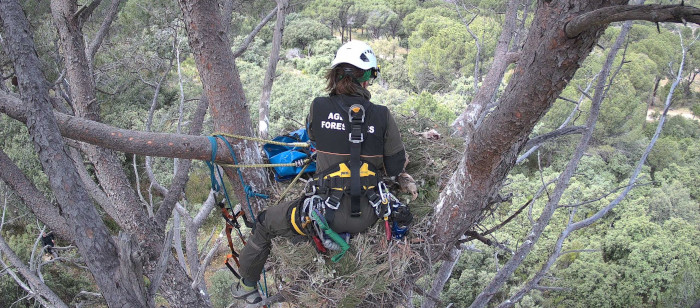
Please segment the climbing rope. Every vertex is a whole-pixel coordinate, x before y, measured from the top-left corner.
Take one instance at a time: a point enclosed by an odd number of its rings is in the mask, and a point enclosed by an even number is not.
[[[253,141],[270,144],[286,146],[299,147],[310,147],[310,144],[306,142],[281,142],[254,137],[238,135],[218,132],[216,132],[212,135],[219,136],[223,136],[238,139]]]
[[[235,164],[218,164],[219,166],[236,168],[238,176],[245,193],[248,210],[251,215],[253,225],[258,221],[252,209],[250,198],[254,197],[268,199],[270,196],[256,192],[251,186],[246,184],[244,180],[241,168],[288,167],[301,166],[297,163],[261,164],[239,164],[232,146],[225,137],[260,142],[277,145],[292,147],[310,147],[310,144],[306,142],[282,142],[267,140],[259,138],[217,132],[208,138],[211,144],[212,150],[211,161],[205,161],[210,170],[210,175],[213,191],[218,192],[223,189],[224,196],[228,207],[228,211],[221,203],[222,210],[222,214],[227,223],[227,236],[230,248],[232,252],[227,258],[226,265],[233,273],[236,277],[241,278],[239,275],[228,262],[229,257],[235,260],[236,265],[240,267],[238,259],[238,253],[234,250],[230,234],[231,229],[235,227],[244,246],[246,242],[242,235],[238,221],[238,217],[242,216],[242,211],[238,213],[235,212],[231,203],[229,194],[226,188],[220,168],[217,168],[215,161],[218,148],[217,139],[221,139],[228,149]],[[275,205],[277,205],[301,176],[312,161],[311,159],[304,159],[302,163],[303,167],[301,170],[283,192]],[[262,284],[259,284],[265,296],[268,297],[267,288],[267,283],[265,270],[263,268],[263,276],[264,290]],[[221,184],[216,179],[217,174]]]
[[[212,146],[212,154],[211,161],[206,162],[210,170],[212,185],[212,189],[217,192],[223,187],[224,196],[228,205],[229,210],[233,213],[233,209],[220,168],[215,168],[215,160],[218,147],[216,139],[218,138],[222,140],[227,147],[232,157],[235,164],[239,164],[232,146],[228,141],[220,135],[216,135],[212,136],[207,136]],[[252,187],[245,183],[241,170],[236,169],[241,184],[244,188],[248,208],[253,224],[257,223],[257,218],[252,209],[250,198],[253,197],[257,197],[265,199],[269,198],[269,196],[255,192]],[[266,273],[263,268],[263,284],[259,283],[264,295],[267,297],[268,293],[266,277]],[[214,172],[215,169],[221,181],[221,187],[219,185]],[[227,262],[227,265],[236,276],[240,277]],[[232,254],[236,256],[236,254],[231,245]],[[237,258],[235,260],[237,265],[239,265]]]
[[[219,165],[224,167],[241,168],[255,168],[276,167],[294,167],[298,165],[295,163],[289,163],[267,164],[263,163],[261,164],[219,164]],[[311,162],[311,160],[309,159],[305,159],[302,163],[307,164]]]

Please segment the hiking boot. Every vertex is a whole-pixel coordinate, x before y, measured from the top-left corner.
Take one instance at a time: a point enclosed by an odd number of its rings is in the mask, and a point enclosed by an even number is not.
[[[262,299],[258,291],[257,287],[253,286],[247,286],[243,284],[241,280],[240,280],[232,285],[232,294],[234,298],[239,299],[245,300],[246,303],[250,304],[254,304],[258,303],[262,301]]]

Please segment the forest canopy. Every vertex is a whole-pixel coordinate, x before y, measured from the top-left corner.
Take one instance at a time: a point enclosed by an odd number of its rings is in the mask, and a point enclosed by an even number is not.
[[[336,264],[317,254],[310,245],[275,242],[266,280],[271,302],[287,302],[300,307],[374,306],[535,307],[689,307],[700,303],[700,58],[699,1],[649,1],[627,5],[627,1],[438,1],[434,0],[192,1],[97,0],[5,1],[0,2],[2,25],[0,60],[0,205],[0,307],[134,306],[153,307],[228,307],[235,304],[229,289],[235,278],[223,263],[229,250],[223,231],[225,222],[217,208],[206,162],[212,158],[208,136],[214,133],[275,137],[303,127],[312,99],[326,95],[325,74],[337,49],[348,40],[364,40],[374,49],[382,74],[368,87],[374,103],[388,107],[396,117],[410,161],[405,170],[417,181],[418,199],[393,187],[417,217],[406,240],[384,243],[381,225],[355,239],[347,260]],[[255,213],[275,203],[290,182],[276,182],[270,170],[244,167],[241,175],[226,167],[232,200],[245,206],[247,186],[272,196],[272,200],[253,199],[250,211]],[[619,7],[658,11],[658,20],[630,15],[600,23],[587,21],[588,14]],[[234,151],[244,162],[266,163],[259,144],[235,140]],[[55,234],[54,255],[41,241],[48,232]],[[214,157],[218,163],[232,163],[232,155],[221,149]],[[575,37],[566,37],[570,29],[582,29]],[[290,187],[299,196],[303,183]]]

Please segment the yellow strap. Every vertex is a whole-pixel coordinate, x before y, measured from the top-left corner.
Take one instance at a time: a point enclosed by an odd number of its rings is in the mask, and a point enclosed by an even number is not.
[[[295,207],[294,207],[291,214],[291,222],[296,232],[297,232],[300,234],[305,236],[306,234],[302,232],[300,228],[297,225],[295,221],[295,217],[297,208]]]

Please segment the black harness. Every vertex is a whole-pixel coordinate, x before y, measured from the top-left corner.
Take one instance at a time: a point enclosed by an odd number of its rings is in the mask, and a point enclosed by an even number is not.
[[[360,170],[361,162],[360,158],[362,142],[364,141],[364,135],[362,132],[362,125],[365,119],[365,110],[363,106],[359,104],[356,104],[351,106],[348,112],[351,128],[348,139],[351,143],[350,159],[351,183],[350,187],[351,205],[351,216],[355,217],[361,215],[360,204],[361,191]]]

